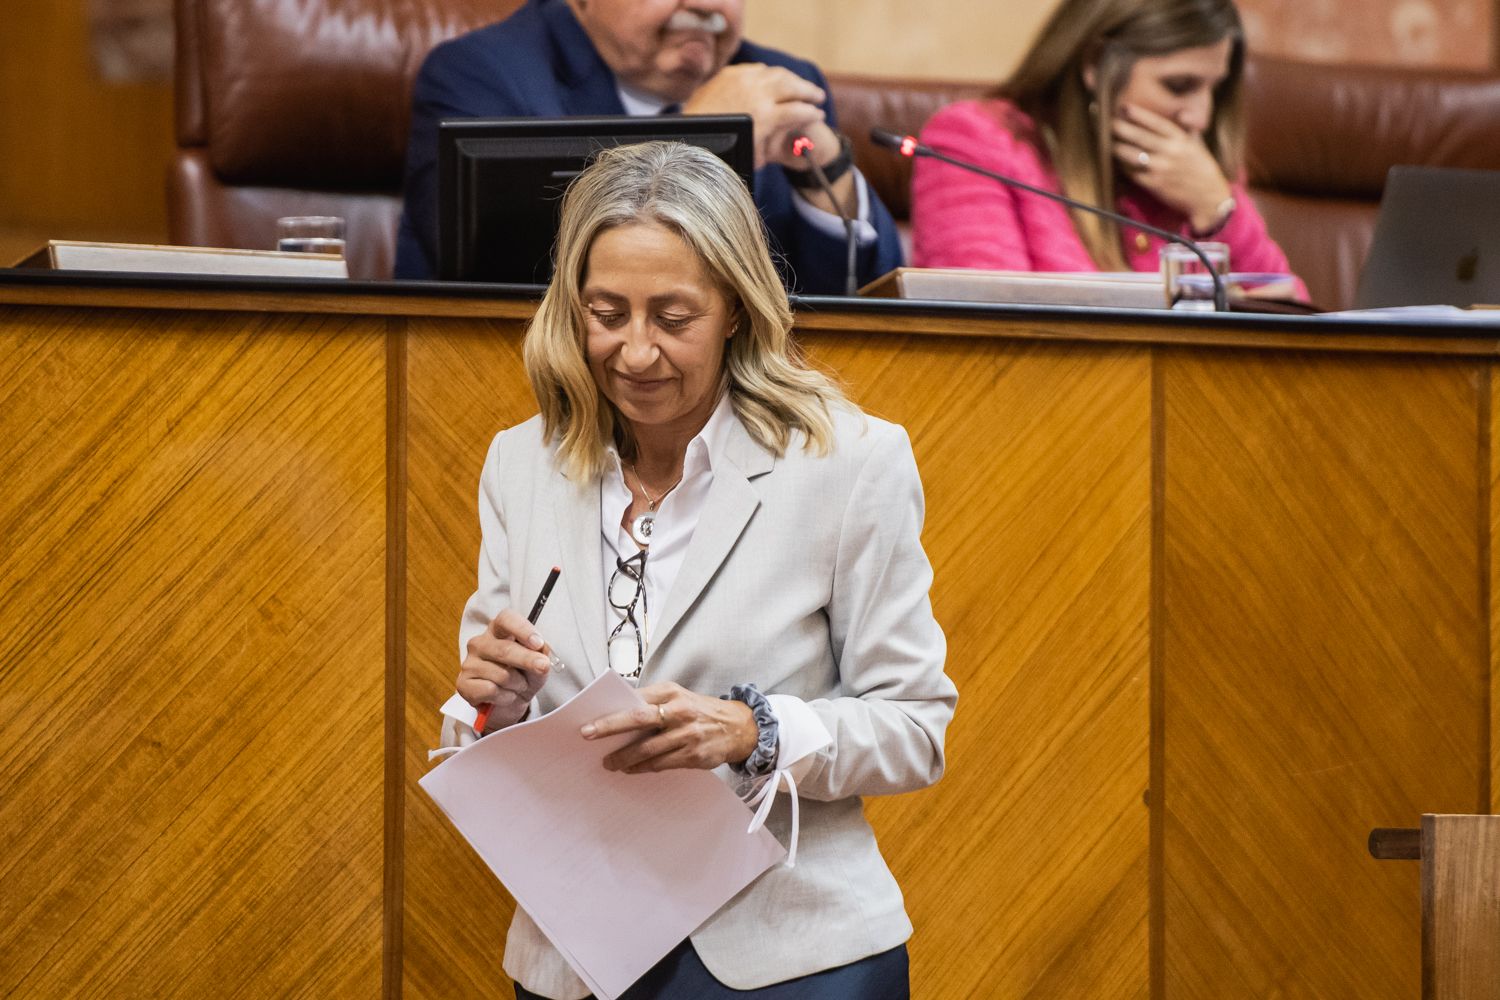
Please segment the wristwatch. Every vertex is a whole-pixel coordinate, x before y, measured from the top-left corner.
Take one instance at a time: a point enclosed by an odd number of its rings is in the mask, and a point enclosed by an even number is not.
[[[839,133],[840,150],[838,156],[821,168],[830,185],[836,182],[853,167],[853,152],[851,140],[846,136]],[[820,189],[821,185],[812,169],[801,171],[786,169],[786,173],[790,184],[795,188],[804,190],[811,189]]]

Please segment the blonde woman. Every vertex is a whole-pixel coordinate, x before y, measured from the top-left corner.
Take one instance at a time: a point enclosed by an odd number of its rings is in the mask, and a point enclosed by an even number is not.
[[[1289,272],[1288,260],[1269,235],[1242,182],[1243,121],[1240,101],[1245,49],[1240,18],[1232,0],[1063,0],[1014,74],[989,99],[956,103],[941,110],[923,129],[923,141],[951,155],[1189,237],[1225,242],[1235,271]],[[933,160],[918,160],[913,177],[913,261],[918,266],[1044,271],[1157,270],[1160,239],[1042,198],[1007,188]]]
[[[860,796],[917,790],[939,779],[956,690],[943,671],[946,643],[929,607],[930,566],[920,545],[923,493],[909,442],[901,427],[861,414],[829,379],[802,363],[790,339],[791,315],[754,206],[743,184],[714,156],[679,144],[651,143],[608,151],[573,183],[563,202],[555,277],[526,336],[524,358],[541,413],[495,437],[481,473],[479,583],[463,614],[458,692],[470,705],[493,704],[488,730],[553,710],[602,670],[613,669],[637,686],[648,707],[585,725],[580,740],[631,732],[639,737],[605,764],[626,774],[672,768],[715,768],[744,792],[789,773],[802,800],[796,866],[773,868],[720,910],[628,992],[627,997],[905,998],[910,920],[862,813]],[[520,997],[581,998],[588,990],[523,911],[508,933],[505,964]],[[519,613],[555,564],[563,569],[538,630]],[[445,743],[476,739],[467,715],[445,721]],[[766,825],[785,843],[790,835],[789,804],[783,797]],[[548,671],[552,654],[570,669]]]

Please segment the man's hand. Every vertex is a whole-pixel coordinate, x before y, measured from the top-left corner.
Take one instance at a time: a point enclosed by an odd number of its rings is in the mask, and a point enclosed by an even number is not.
[[[821,103],[827,98],[823,89],[785,68],[746,63],[726,66],[701,86],[683,106],[683,112],[689,114],[748,114],[753,121],[756,169],[773,162],[796,169],[804,168],[790,148],[792,139],[806,133],[817,143],[820,154],[830,159],[837,153],[837,143],[825,122]],[[829,150],[825,152],[821,133],[827,133]]]

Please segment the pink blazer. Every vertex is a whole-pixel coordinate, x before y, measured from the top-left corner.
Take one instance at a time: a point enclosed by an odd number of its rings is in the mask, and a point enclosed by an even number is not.
[[[926,158],[914,163],[912,214],[913,265],[921,267],[961,267],[1004,270],[1081,272],[1097,270],[1062,205]],[[1036,137],[1036,126],[1026,114],[1005,100],[992,99],[957,102],[942,109],[925,125],[921,141],[937,149],[1051,191],[1060,191],[1058,178]],[[1238,208],[1214,239],[1228,244],[1233,271],[1291,273],[1286,257],[1266,231],[1265,224],[1242,183],[1232,185]],[[1190,236],[1185,217],[1127,179],[1121,186],[1114,208],[1125,216]],[[1134,271],[1156,271],[1162,239],[1145,233],[1124,233],[1125,257]]]

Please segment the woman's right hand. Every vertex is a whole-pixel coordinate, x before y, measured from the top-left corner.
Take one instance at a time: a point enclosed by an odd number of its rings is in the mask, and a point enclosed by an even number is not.
[[[466,701],[477,707],[488,704],[493,706],[485,727],[486,732],[506,727],[520,720],[525,714],[532,699],[543,686],[550,672],[550,651],[533,625],[522,616],[508,609],[496,615],[486,630],[470,639],[455,689]]]
[[[1114,158],[1136,181],[1162,201],[1186,215],[1194,232],[1206,231],[1222,220],[1214,218],[1226,200],[1232,196],[1232,188],[1200,133],[1183,127],[1171,119],[1140,106],[1121,104],[1113,122]]]

